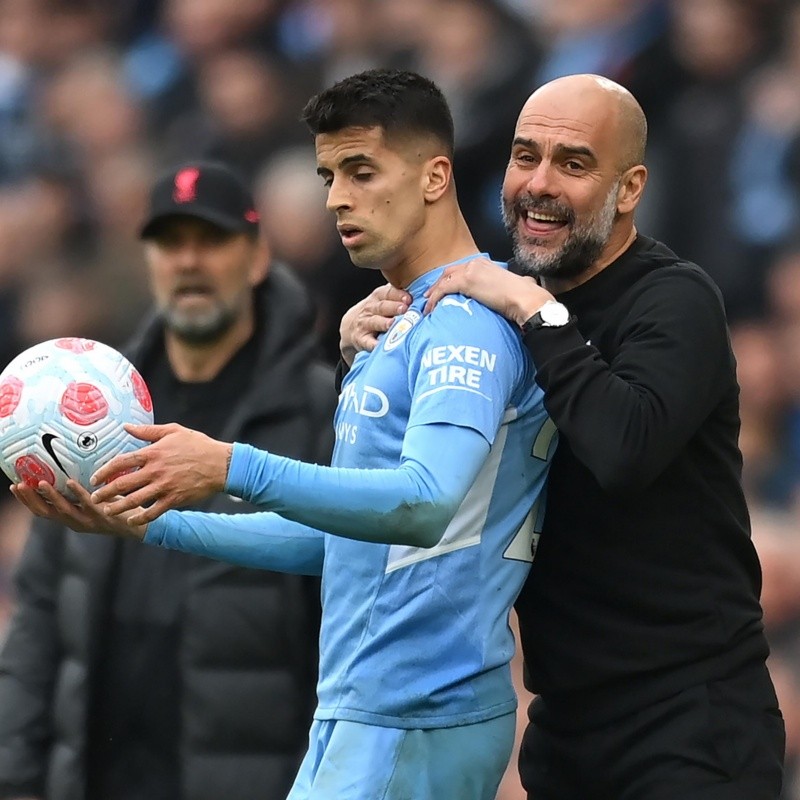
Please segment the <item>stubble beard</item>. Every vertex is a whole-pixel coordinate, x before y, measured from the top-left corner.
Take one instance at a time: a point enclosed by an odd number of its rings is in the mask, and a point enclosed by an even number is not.
[[[161,309],[161,316],[166,329],[179,339],[189,344],[201,345],[210,344],[220,339],[233,325],[236,320],[236,312],[218,302],[214,307],[206,312],[190,314],[168,307]]]
[[[599,258],[610,239],[616,215],[617,196],[620,185],[618,181],[610,190],[601,209],[582,222],[576,222],[573,210],[555,201],[530,197],[522,198],[510,203],[503,201],[502,206],[503,222],[512,242],[515,261],[522,274],[538,278],[575,278],[587,271]],[[566,240],[560,248],[552,251],[535,252],[534,248],[544,246],[546,241],[531,237],[523,238],[518,229],[518,218],[530,211],[535,211],[560,217],[571,227]]]

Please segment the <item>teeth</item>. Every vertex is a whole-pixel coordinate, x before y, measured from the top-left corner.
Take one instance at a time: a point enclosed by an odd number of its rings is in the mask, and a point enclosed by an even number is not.
[[[559,222],[563,221],[560,218],[550,215],[529,211],[527,214],[528,219],[532,219],[537,221],[552,222]]]

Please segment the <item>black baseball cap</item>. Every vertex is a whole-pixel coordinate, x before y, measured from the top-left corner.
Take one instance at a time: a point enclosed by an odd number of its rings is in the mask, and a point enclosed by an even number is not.
[[[153,235],[159,223],[168,217],[179,216],[190,216],[205,220],[231,232],[257,233],[259,218],[252,195],[241,178],[232,170],[221,162],[197,161],[183,164],[172,169],[157,180],[151,192],[149,211],[140,231],[140,238],[147,238]]]

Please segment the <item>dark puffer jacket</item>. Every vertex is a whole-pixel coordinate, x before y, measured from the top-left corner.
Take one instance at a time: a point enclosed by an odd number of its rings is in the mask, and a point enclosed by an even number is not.
[[[319,614],[319,590],[316,580],[236,567],[187,555],[190,560],[183,599],[179,656],[182,670],[180,767],[183,800],[284,800],[306,746],[308,728],[314,705]],[[50,800],[85,800],[87,733],[93,675],[99,656],[100,628],[118,542],[106,537],[77,534],[39,519],[33,525],[17,574],[18,606],[0,660],[0,798],[36,796]],[[314,359],[309,303],[298,281],[285,270],[276,266],[256,292],[265,329],[256,368],[236,407],[223,411],[228,416],[221,439],[244,441],[283,455],[323,463],[330,457],[335,396],[332,372]],[[133,361],[142,368],[163,349],[163,331],[154,321],[129,351]],[[238,513],[251,509],[221,494],[204,506],[207,510]]]

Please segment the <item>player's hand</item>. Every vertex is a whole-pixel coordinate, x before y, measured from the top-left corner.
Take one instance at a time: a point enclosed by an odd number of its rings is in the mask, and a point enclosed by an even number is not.
[[[130,520],[136,524],[145,524],[154,520],[167,510],[195,503],[224,489],[232,448],[231,444],[215,440],[199,432],[172,423],[165,425],[125,425],[126,430],[134,436],[152,444],[135,451],[117,456],[92,475],[92,484],[101,486],[92,495],[93,502],[103,505],[104,512],[112,516],[122,515],[140,506],[147,506]]]
[[[374,289],[371,294],[349,309],[342,318],[340,326],[340,351],[344,361],[351,366],[357,352],[364,350],[372,351],[376,345],[378,335],[388,330],[396,316],[405,313],[408,309],[412,300],[408,293],[389,284]]]
[[[75,531],[85,533],[98,533],[143,540],[147,526],[130,523],[130,518],[144,509],[137,509],[119,516],[111,516],[104,513],[101,507],[94,503],[88,491],[75,481],[69,480],[66,485],[75,498],[74,502],[68,499],[54,488],[51,484],[41,481],[36,489],[23,483],[10,486],[12,494],[35,515],[56,521]]]
[[[446,268],[440,277],[425,293],[427,300],[424,313],[430,313],[439,301],[448,294],[459,293],[474,299],[521,326],[526,321],[537,312],[546,301],[554,299],[553,295],[536,283],[532,278],[514,274],[482,257]]]

